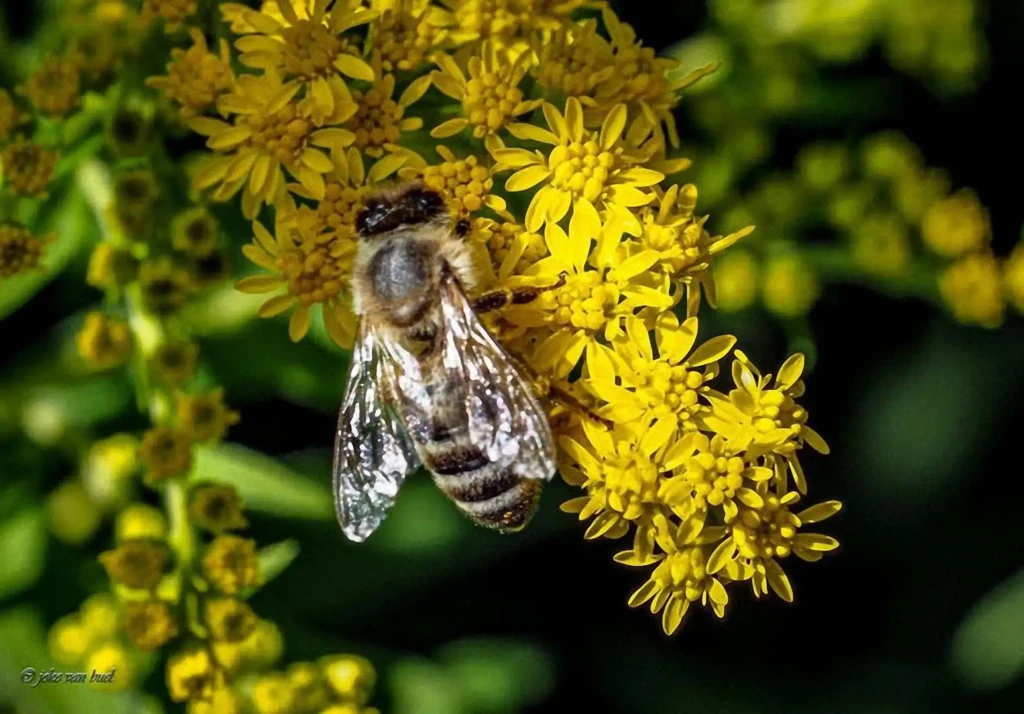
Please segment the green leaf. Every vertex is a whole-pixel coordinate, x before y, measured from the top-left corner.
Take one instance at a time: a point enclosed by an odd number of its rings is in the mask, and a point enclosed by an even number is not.
[[[23,511],[0,523],[0,599],[19,592],[33,585],[41,574],[45,561],[47,538],[45,519],[42,509],[37,507],[30,510]]]
[[[57,234],[55,240],[47,246],[42,261],[41,268],[4,279],[0,284],[0,320],[17,310],[58,275],[86,244],[88,237],[95,227],[88,204],[78,192],[52,196],[48,203],[52,211],[43,213],[47,218],[42,221],[42,225],[33,228],[33,233],[39,237],[53,231]]]
[[[971,609],[953,637],[951,656],[953,668],[966,685],[972,689],[989,692],[1009,686],[1024,670],[1024,568],[987,594]]]
[[[545,652],[534,644],[494,639],[496,640],[468,640],[450,644],[440,652],[440,660],[449,664],[449,669],[462,688],[464,698],[471,712],[482,714],[516,711],[542,701],[553,687],[553,665]]]
[[[298,556],[300,549],[297,541],[292,538],[261,548],[258,555],[261,580],[262,584],[266,584],[275,578],[288,567],[291,562]]]
[[[333,502],[330,488],[326,480],[321,484],[299,475],[271,457],[234,444],[222,444],[197,449],[194,476],[197,481],[210,480],[235,486],[243,498],[246,508],[285,517],[327,520],[334,518]]]
[[[399,662],[392,667],[389,674],[389,685],[392,695],[392,714],[468,714],[473,711],[464,705],[460,691],[459,682],[445,668],[424,660],[409,659]]]

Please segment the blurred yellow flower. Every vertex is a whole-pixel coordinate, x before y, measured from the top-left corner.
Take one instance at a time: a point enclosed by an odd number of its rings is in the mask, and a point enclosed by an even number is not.
[[[27,119],[27,115],[19,110],[13,99],[7,90],[0,88],[0,145],[6,142],[13,134],[16,128],[20,125]]]
[[[101,523],[103,514],[98,505],[91,497],[79,480],[66,480],[47,496],[45,505],[48,525],[50,530],[57,539],[72,545],[81,545],[93,535]]]
[[[159,18],[163,20],[164,28],[167,33],[173,33],[182,27],[198,10],[199,4],[198,0],[143,0],[141,10],[141,19],[147,23]]]
[[[190,495],[189,512],[193,522],[199,527],[216,534],[246,527],[247,521],[242,512],[240,495],[237,490],[232,486],[211,483],[195,486]]]
[[[131,353],[132,345],[131,333],[127,323],[107,316],[98,311],[92,311],[86,315],[82,326],[76,335],[76,344],[80,357],[96,369],[108,369],[122,365],[126,362]]]
[[[909,269],[912,258],[912,250],[906,225],[897,215],[890,213],[881,213],[866,216],[852,228],[852,256],[855,263],[867,273],[887,277],[894,277],[904,274]]]
[[[103,290],[108,290],[118,287],[123,287],[136,279],[139,265],[138,260],[129,249],[117,248],[106,242],[97,244],[90,256],[86,277],[87,284]]]
[[[139,279],[143,303],[147,310],[160,315],[165,315],[176,312],[183,307],[193,286],[188,271],[176,265],[167,256],[142,263],[139,272]]]
[[[16,195],[27,195],[45,198],[48,183],[59,154],[44,148],[33,141],[18,137],[0,151],[0,174],[3,186]]]
[[[956,319],[967,324],[975,324],[987,327],[996,327],[1003,322],[1006,299],[1003,288],[1002,275],[999,264],[995,257],[989,253],[973,253],[961,258],[942,273],[939,278],[939,288],[942,297]]]
[[[50,653],[57,662],[64,664],[73,664],[79,662],[86,654],[91,643],[91,636],[87,629],[82,624],[77,615],[68,615],[57,621],[49,631],[48,640],[48,646]]]
[[[84,601],[78,612],[82,623],[94,641],[98,641],[113,638],[119,625],[119,616],[115,600],[109,595],[105,593],[100,593],[91,596]]]
[[[337,696],[360,705],[368,700],[376,681],[376,674],[372,665],[367,659],[353,655],[336,655],[322,658],[318,664],[326,681]]]
[[[533,59],[532,51],[513,52],[490,41],[484,41],[479,52],[468,59],[468,79],[453,57],[445,53],[438,53],[433,59],[441,70],[430,73],[434,86],[445,95],[461,103],[461,116],[444,121],[431,130],[431,136],[440,139],[451,137],[471,126],[473,137],[482,138],[494,134],[514,121],[520,116],[540,106],[542,100],[525,100],[523,91],[519,87]]]
[[[88,682],[90,687],[106,692],[116,692],[128,689],[132,682],[132,662],[128,652],[120,644],[108,643],[99,647],[88,656],[85,662],[85,668],[89,674]],[[99,675],[108,675],[108,677],[94,680],[92,676],[93,671]]]
[[[932,206],[925,215],[922,226],[922,239],[927,247],[940,256],[947,258],[955,258],[969,252],[980,250],[990,238],[991,227],[988,213],[974,192],[968,189],[963,189]]]
[[[216,201],[228,200],[241,190],[243,211],[247,218],[253,218],[264,203],[272,203],[280,209],[288,209],[287,191],[282,167],[298,180],[304,189],[317,200],[323,197],[325,188],[323,176],[334,168],[329,156],[319,149],[337,150],[351,144],[356,137],[344,128],[317,128],[313,121],[303,116],[292,101],[301,86],[296,80],[285,85],[270,72],[261,76],[245,75],[238,78],[231,91],[218,100],[218,110],[235,116],[232,124],[208,117],[195,117],[188,124],[195,131],[208,137],[207,146],[215,152],[192,178],[197,189],[204,189],[219,185],[212,195]],[[340,90],[342,94],[332,105],[332,114],[323,121],[332,124],[342,124],[354,115],[358,107],[342,83]]]
[[[12,223],[0,223],[0,280],[33,270],[40,269],[46,246],[56,238],[55,234],[37,237],[32,235],[25,227]]]
[[[547,90],[559,93],[566,97],[579,97],[592,96],[598,86],[610,79],[616,70],[612,57],[612,49],[608,42],[599,34],[596,20],[590,19],[573,26],[561,27],[549,37],[539,34],[534,36],[533,47],[539,59],[530,70],[540,86]]]
[[[211,636],[217,640],[236,642],[244,640],[255,630],[257,623],[257,618],[251,607],[241,600],[230,597],[209,598],[204,602],[205,610],[205,620],[210,630]]]
[[[253,686],[252,695],[253,704],[258,714],[291,714],[295,707],[295,693],[292,684],[284,674],[272,673],[260,677]]]
[[[173,614],[166,603],[154,600],[136,602],[130,602],[125,605],[125,632],[134,645],[142,651],[151,651],[159,648],[177,635],[178,627]]]
[[[782,317],[795,317],[807,313],[818,299],[820,292],[820,287],[816,274],[813,269],[799,253],[789,252],[771,256],[763,268],[761,290],[764,303],[768,309]]]
[[[50,57],[44,61],[29,77],[26,83],[18,87],[17,91],[28,99],[41,113],[60,118],[78,107],[80,92],[80,76],[78,66],[72,57]]]
[[[239,414],[226,406],[223,401],[224,393],[223,387],[208,393],[189,395],[177,394],[177,427],[194,441],[201,442],[219,441],[224,437],[229,427],[239,422]]]
[[[208,699],[215,688],[217,678],[213,660],[208,650],[202,646],[193,646],[176,653],[169,658],[166,667],[167,688],[172,701],[182,701],[194,699]]]
[[[342,33],[373,20],[376,14],[346,0],[336,0],[328,11],[328,2],[316,2],[300,15],[299,10],[290,0],[277,0],[280,19],[265,12],[248,12],[243,17],[256,31],[238,39],[235,44],[240,52],[239,60],[243,65],[279,74],[286,81],[294,79],[296,86],[305,88],[305,95],[299,104],[300,111],[317,125],[338,123],[338,104],[352,102],[341,75],[372,83],[375,71],[362,58],[358,46]]]
[[[110,579],[122,584],[129,588],[150,591],[156,588],[163,576],[168,560],[167,548],[161,541],[137,539],[123,541],[113,550],[104,552],[99,556],[99,560],[106,570]]]
[[[213,252],[217,245],[219,237],[219,228],[216,220],[205,207],[197,206],[181,212],[172,220],[171,235],[173,248],[190,256],[200,258],[209,256]]]
[[[115,525],[115,535],[118,542],[127,540],[144,539],[163,540],[167,534],[166,519],[161,511],[155,507],[139,503],[133,503],[118,514]]]
[[[623,103],[608,110],[599,132],[584,128],[582,103],[576,98],[568,98],[564,115],[547,102],[542,106],[549,130],[526,124],[512,124],[509,132],[521,139],[541,142],[551,146],[547,156],[539,151],[489,146],[489,150],[501,170],[518,169],[506,180],[505,189],[512,192],[525,191],[543,183],[531,201],[524,220],[527,229],[535,233],[546,223],[558,223],[573,209],[574,226],[591,238],[600,232],[599,211],[607,211],[623,222],[634,222],[629,210],[646,205],[655,199],[655,194],[648,189],[665,179],[665,173],[647,166],[660,165],[651,159],[660,147],[657,141],[648,141],[653,127],[640,116],[627,125],[627,109]]]
[[[1024,242],[1020,242],[1014,249],[1004,265],[1004,279],[1009,299],[1018,311],[1024,313]]]
[[[198,28],[190,28],[189,35],[193,44],[188,50],[177,48],[171,50],[171,61],[166,64],[167,75],[150,77],[145,84],[162,92],[167,99],[177,106],[180,116],[186,120],[213,108],[218,98],[230,89],[233,79],[230,61],[230,49],[225,39],[219,40],[219,55],[209,51],[204,34]]]
[[[255,545],[254,541],[231,535],[220,535],[208,546],[202,560],[204,574],[219,591],[228,595],[237,595],[243,588],[253,587],[259,583],[259,571]]]
[[[758,263],[750,253],[744,250],[732,250],[725,253],[714,262],[713,270],[717,307],[724,312],[736,312],[750,307],[757,298],[760,279]]]
[[[139,450],[139,457],[145,470],[144,480],[147,484],[153,486],[169,479],[186,475],[192,466],[192,454],[189,433],[163,426],[154,426],[144,434]]]
[[[155,377],[169,386],[175,387],[191,380],[195,375],[198,347],[194,343],[177,340],[171,340],[160,344],[149,359],[149,366]]]
[[[189,702],[188,714],[241,714],[244,710],[241,698],[231,689],[225,686],[216,686],[210,693],[207,699],[194,699]]]

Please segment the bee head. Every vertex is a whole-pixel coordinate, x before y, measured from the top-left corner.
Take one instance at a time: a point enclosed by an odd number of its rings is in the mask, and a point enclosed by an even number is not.
[[[396,194],[381,193],[368,199],[365,206],[356,217],[356,228],[360,236],[365,238],[377,236],[400,227],[425,223],[435,220],[445,211],[445,202],[441,195],[418,184],[414,185]]]

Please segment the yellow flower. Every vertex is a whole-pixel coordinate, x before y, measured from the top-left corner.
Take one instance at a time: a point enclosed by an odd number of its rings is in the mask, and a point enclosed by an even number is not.
[[[378,78],[369,89],[364,92],[357,90],[352,94],[359,108],[345,126],[355,134],[354,146],[369,157],[380,158],[386,149],[391,150],[398,144],[403,132],[415,131],[423,127],[423,119],[416,117],[404,117],[405,110],[421,98],[430,86],[431,80],[429,76],[420,77],[409,84],[396,101],[392,97],[397,82],[393,73],[378,73]]]
[[[141,590],[154,590],[163,576],[167,563],[167,550],[165,545],[159,541],[139,539],[124,541],[113,550],[102,553],[99,558],[110,579],[122,584],[129,588]]]
[[[72,545],[82,545],[94,534],[101,523],[104,514],[97,503],[86,490],[79,480],[66,480],[48,495],[45,502],[45,508],[49,529],[57,539]]]
[[[139,449],[139,457],[145,469],[145,480],[148,485],[155,485],[165,480],[186,475],[191,470],[192,462],[191,442],[187,433],[164,426],[155,426],[145,433]]]
[[[142,294],[143,303],[148,310],[160,315],[166,315],[180,310],[188,299],[192,284],[188,271],[175,265],[169,258],[164,257],[141,264],[139,278]]]
[[[0,151],[0,172],[4,186],[16,195],[46,196],[46,188],[59,154],[44,148],[32,141],[19,136]]]
[[[322,658],[318,663],[323,676],[338,698],[361,705],[367,702],[372,692],[376,679],[376,674],[371,663],[363,657],[352,655],[336,655]]]
[[[177,427],[194,441],[201,442],[219,441],[224,437],[229,427],[239,421],[239,412],[228,409],[223,402],[224,390],[220,388],[206,394],[190,395],[177,394]]]
[[[955,258],[967,253],[980,250],[990,238],[991,226],[988,213],[973,191],[964,189],[933,205],[926,214],[922,226],[922,239],[926,246],[939,256],[947,258]]]
[[[87,269],[86,280],[88,284],[103,290],[107,290],[117,287],[123,287],[137,278],[139,262],[130,250],[112,247],[107,241],[96,245],[91,255]]]
[[[175,249],[193,257],[202,258],[207,257],[213,252],[217,245],[219,236],[219,228],[216,220],[204,207],[199,206],[184,210],[173,219],[171,229],[172,245]]]
[[[517,138],[542,142],[553,147],[547,156],[538,151],[490,146],[489,150],[501,169],[519,169],[506,180],[505,189],[514,192],[529,190],[539,184],[544,185],[534,196],[527,210],[525,224],[528,230],[535,233],[546,223],[558,223],[573,209],[574,220],[582,221],[579,228],[591,237],[599,233],[599,211],[611,211],[615,217],[626,223],[635,222],[629,210],[646,205],[655,199],[655,193],[643,190],[660,183],[666,175],[655,168],[661,164],[650,160],[661,144],[656,140],[648,141],[652,127],[643,117],[638,117],[627,127],[627,109],[623,103],[609,110],[599,131],[585,129],[583,119],[583,106],[577,98],[568,98],[564,117],[552,104],[543,104],[545,118],[550,131],[527,124],[512,124],[508,130]],[[667,167],[671,174],[678,163]]]
[[[280,209],[288,209],[289,203],[282,166],[316,201],[324,196],[324,175],[334,168],[329,156],[316,148],[339,149],[351,144],[355,137],[350,131],[336,127],[318,129],[312,120],[303,116],[292,101],[301,86],[297,81],[284,84],[270,72],[259,77],[247,74],[238,78],[231,92],[222,96],[217,103],[222,113],[235,115],[232,124],[208,117],[194,117],[188,124],[197,132],[208,137],[207,146],[216,153],[197,172],[193,178],[196,188],[205,189],[220,184],[213,194],[214,200],[227,201],[243,188],[242,207],[246,218],[253,218],[263,203],[273,203]],[[342,83],[342,98],[332,104],[333,112],[326,122],[338,125],[351,118],[358,108]]]
[[[292,686],[296,702],[296,708],[301,711],[319,711],[328,706],[332,698],[332,694],[318,667],[314,664],[309,662],[298,662],[293,664],[288,668],[287,675]]]
[[[631,607],[637,607],[650,601],[651,613],[662,613],[662,629],[670,636],[679,628],[692,603],[699,601],[702,605],[710,607],[719,618],[724,617],[728,595],[721,579],[708,572],[707,564],[712,544],[724,537],[726,528],[718,526],[705,526],[706,511],[696,511],[676,526],[660,515],[654,517],[656,542],[665,553],[653,558],[660,561],[647,582],[634,593],[628,602]],[[616,561],[630,565],[647,565],[652,559],[639,560],[632,550],[616,555]]]
[[[216,484],[202,484],[193,489],[190,496],[189,511],[193,521],[197,526],[213,533],[217,533],[246,527],[247,523],[241,509],[241,500],[237,490],[232,486]]]
[[[338,104],[351,102],[341,75],[368,82],[374,81],[374,71],[360,56],[359,48],[342,33],[373,20],[376,14],[346,0],[336,0],[328,12],[326,2],[316,2],[308,13],[299,14],[290,0],[277,0],[277,6],[281,15],[280,20],[264,12],[245,13],[245,20],[255,28],[255,32],[242,37],[235,42],[240,53],[239,60],[245,66],[278,73],[284,80],[295,80],[296,86],[305,88],[305,96],[299,106],[303,115],[311,117],[317,126],[337,123]]]
[[[611,61],[615,71],[597,87],[595,94],[596,106],[593,112],[600,117],[610,108],[620,103],[625,103],[640,111],[657,130],[664,122],[672,146],[679,146],[678,133],[672,111],[679,99],[680,92],[716,70],[717,63],[705,65],[675,79],[669,79],[669,73],[678,68],[678,62],[668,58],[658,58],[652,48],[644,47],[628,24],[620,21],[611,8],[606,5],[602,8],[602,20],[609,35],[612,54]]]
[[[167,687],[172,701],[180,701],[209,698],[217,685],[217,675],[213,659],[206,647],[194,646],[176,653],[169,658],[166,668]]]
[[[0,144],[5,143],[13,134],[16,128],[27,119],[27,115],[19,110],[11,96],[6,89],[0,88]]]
[[[1018,243],[1004,265],[1004,279],[1009,299],[1019,312],[1024,313],[1024,243]]]
[[[735,312],[743,310],[751,306],[757,298],[757,291],[760,280],[758,264],[749,252],[742,250],[733,250],[724,254],[714,262],[713,270],[717,307],[724,312]]]
[[[192,379],[195,373],[198,351],[198,347],[193,343],[182,341],[169,341],[160,344],[149,360],[150,368],[155,376],[169,386],[175,387]]]
[[[710,411],[699,399],[711,389],[707,385],[719,372],[718,363],[735,345],[736,339],[728,335],[712,338],[693,350],[698,328],[697,318],[690,318],[680,325],[674,314],[666,313],[660,317],[654,333],[653,345],[648,329],[638,317],[630,316],[625,319],[625,333],[613,342],[613,349],[592,342],[588,347],[586,358],[588,375],[584,382],[585,387],[606,404],[597,410],[599,416],[617,423],[640,421],[646,424],[663,419],[679,430],[696,430],[699,414]]]
[[[140,650],[151,651],[159,648],[177,635],[178,629],[174,616],[167,604],[159,601],[151,600],[140,602],[128,602],[125,607],[125,631],[129,638]]]
[[[420,179],[426,187],[438,192],[445,198],[450,212],[456,216],[463,216],[480,210],[485,206],[499,213],[506,209],[506,202],[500,197],[491,193],[493,186],[492,171],[473,155],[459,159],[448,147],[438,144],[435,149],[443,162],[436,165],[422,166],[412,165],[404,167],[398,172],[403,179]]]
[[[514,222],[513,217],[505,212],[500,213],[506,219],[499,222],[488,218],[478,217],[472,220],[468,239],[484,246],[491,260],[493,270],[498,280],[505,281],[514,275],[522,275],[547,254],[547,248],[544,238],[541,234],[528,232],[521,224]]]
[[[161,511],[155,507],[139,503],[135,503],[126,508],[118,514],[115,526],[115,534],[118,541],[138,539],[150,539],[161,540],[165,538],[167,533],[166,520]]]
[[[221,535],[214,539],[207,549],[202,559],[203,571],[212,584],[221,592],[228,595],[237,595],[243,588],[253,587],[259,583],[259,574],[255,543],[254,541],[231,535]]]
[[[258,714],[292,714],[295,706],[295,693],[292,684],[285,675],[277,673],[271,673],[262,676],[255,682],[252,692],[252,702]]]
[[[897,215],[886,213],[866,216],[854,226],[852,234],[852,256],[857,265],[869,273],[889,277],[902,275],[908,270],[912,257],[910,240],[906,226]]]
[[[205,605],[205,618],[213,639],[235,642],[243,641],[255,630],[257,623],[257,618],[251,607],[244,602],[235,598],[227,597],[207,599]]]
[[[443,4],[449,8],[458,24],[450,33],[452,40],[458,44],[490,39],[501,46],[520,49],[526,44],[524,38],[533,30],[550,31],[569,21],[570,12],[587,5],[586,0],[442,0]]]
[[[817,277],[812,267],[797,253],[786,253],[772,256],[764,267],[761,287],[764,304],[771,311],[783,317],[792,317],[806,314],[818,299],[820,291]]]
[[[773,453],[783,458],[781,469],[777,463],[776,481],[785,484],[787,478],[785,468],[787,464],[799,493],[807,493],[807,484],[796,453],[806,444],[821,454],[829,454],[829,449],[823,438],[807,424],[808,414],[795,400],[804,394],[805,384],[801,379],[805,363],[804,355],[797,353],[786,360],[780,368],[773,385],[769,383],[770,375],[764,377],[742,351],[736,349],[732,370],[735,388],[726,395],[711,389],[705,396],[712,406],[713,414],[704,418],[704,423],[727,440],[734,451],[744,450],[752,457]]]
[[[976,324],[987,327],[996,327],[1003,321],[1006,298],[1004,294],[999,263],[991,253],[975,253],[964,256],[946,270],[939,278],[939,289],[943,299],[957,320],[969,324]]]
[[[778,561],[794,553],[804,561],[815,562],[840,545],[833,537],[812,533],[798,533],[802,526],[823,521],[841,510],[842,504],[837,501],[823,502],[795,514],[789,509],[801,499],[797,492],[771,491],[767,480],[759,484],[757,490],[762,502],[758,507],[743,506],[738,517],[728,525],[729,534],[715,549],[708,560],[707,569],[712,575],[721,572],[731,580],[750,580],[754,594],[759,597],[768,593],[769,589],[786,602],[793,602],[793,591],[790,581]]]
[[[70,112],[78,106],[80,90],[80,76],[78,66],[72,57],[52,57],[47,59],[30,75],[26,84],[19,87],[18,92],[27,98],[42,113],[56,117],[60,117]]]
[[[664,194],[657,190],[660,199],[657,211],[652,205],[640,208],[638,232],[626,219],[624,227],[627,233],[639,233],[640,252],[633,255],[632,260],[652,263],[651,270],[660,270],[686,286],[688,296],[687,315],[697,315],[702,291],[713,301],[716,293],[710,268],[713,257],[721,253],[755,230],[752,225],[725,236],[712,236],[705,227],[706,219],[695,215],[697,189],[693,184],[683,186],[673,185]]]
[[[924,168],[924,160],[919,149],[904,135],[898,132],[883,132],[870,137],[863,142],[861,148],[861,159],[865,172],[869,177],[891,181],[899,181],[912,178]]]
[[[131,333],[127,323],[109,317],[98,311],[92,311],[86,315],[84,322],[76,337],[76,343],[79,355],[95,369],[108,369],[119,366],[125,362],[131,354],[132,344]]]
[[[225,686],[215,686],[207,699],[194,699],[189,702],[188,714],[240,714],[244,711],[241,699],[233,690]]]
[[[612,56],[612,49],[608,42],[599,34],[596,20],[590,19],[570,27],[560,27],[550,38],[538,33],[532,43],[539,60],[530,70],[540,86],[547,90],[559,93],[565,97],[583,97],[592,96],[598,86],[610,79],[616,70]]]
[[[236,646],[239,647],[242,660],[250,666],[256,668],[269,668],[280,658],[283,651],[283,638],[279,629],[274,623],[267,620],[260,620],[252,634],[245,640]]]
[[[532,50],[522,51],[517,54],[486,40],[478,53],[469,58],[468,64],[469,80],[451,56],[445,53],[438,53],[434,58],[440,70],[431,73],[432,82],[442,93],[461,103],[462,116],[444,121],[431,131],[431,136],[440,139],[454,136],[470,126],[474,137],[479,138],[494,134],[514,121],[519,116],[539,107],[542,100],[524,100],[524,93],[519,87],[533,58]]]
[[[67,55],[75,61],[82,76],[93,83],[105,78],[114,67],[119,57],[119,43],[108,25],[93,22],[88,24],[71,38],[68,45]]]
[[[402,71],[415,71],[422,67],[434,50],[444,45],[448,37],[448,29],[456,21],[451,14],[441,8],[419,0],[372,0],[371,9],[378,13],[378,18],[371,27],[374,49],[380,53],[382,69],[387,72]]]
[[[161,189],[153,172],[147,168],[119,173],[116,177],[114,184],[114,214],[130,239],[137,240],[142,238],[151,227],[152,209],[161,194]]]
[[[50,630],[48,637],[48,644],[50,653],[57,662],[64,664],[76,664],[85,656],[92,642],[91,635],[74,614],[62,618],[56,622]]]
[[[0,223],[0,280],[32,270],[41,269],[41,260],[44,254],[46,245],[55,239],[55,233],[35,238],[25,227],[12,223]]]
[[[106,692],[116,692],[125,690],[131,685],[132,663],[128,653],[124,648],[117,644],[107,643],[94,650],[85,661],[85,670],[90,674],[89,683],[90,687]],[[108,680],[92,680],[90,675],[94,672],[100,675],[114,675]]]
[[[181,118],[187,120],[212,108],[220,96],[230,89],[233,79],[230,61],[230,49],[225,39],[219,41],[219,54],[210,53],[204,34],[198,28],[190,28],[189,35],[193,44],[188,50],[177,48],[171,50],[171,61],[166,65],[167,75],[147,78],[146,84],[162,92],[167,99],[177,106]]]
[[[254,241],[243,249],[245,256],[273,274],[244,278],[236,283],[237,290],[249,293],[267,293],[286,286],[287,293],[269,299],[258,309],[261,317],[274,317],[298,306],[289,321],[289,336],[294,341],[300,341],[308,332],[312,305],[321,304],[325,327],[333,340],[343,347],[352,347],[355,331],[355,320],[345,288],[351,271],[355,248],[354,237],[339,237],[336,231],[324,230],[317,232],[316,223],[301,220],[293,228],[279,223],[276,238],[257,221],[253,221]]]
[[[93,640],[98,641],[115,637],[119,623],[119,618],[116,601],[106,593],[100,593],[89,597],[80,607],[80,614],[81,622]]]
[[[93,442],[83,460],[81,472],[83,483],[93,499],[109,508],[116,508],[131,499],[132,481],[138,467],[138,440],[133,435],[121,433]]]
[[[141,19],[148,24],[158,17],[163,20],[165,32],[170,33],[174,32],[181,28],[184,23],[196,14],[199,5],[198,0],[143,0],[141,11]]]

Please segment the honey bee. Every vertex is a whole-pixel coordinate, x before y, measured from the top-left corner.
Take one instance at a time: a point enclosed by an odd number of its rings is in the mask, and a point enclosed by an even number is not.
[[[453,230],[442,196],[415,183],[378,192],[369,199],[355,221],[359,240],[352,278],[353,303],[359,325],[340,413],[334,451],[333,486],[337,516],[344,534],[353,541],[363,541],[381,524],[406,477],[421,465],[430,472],[436,484],[474,523],[509,533],[525,526],[537,506],[543,483],[556,473],[553,439],[547,417],[523,372],[482,324],[477,313],[534,300],[545,287],[488,292],[472,301],[466,296],[478,287],[465,236],[469,224],[462,220]]]

